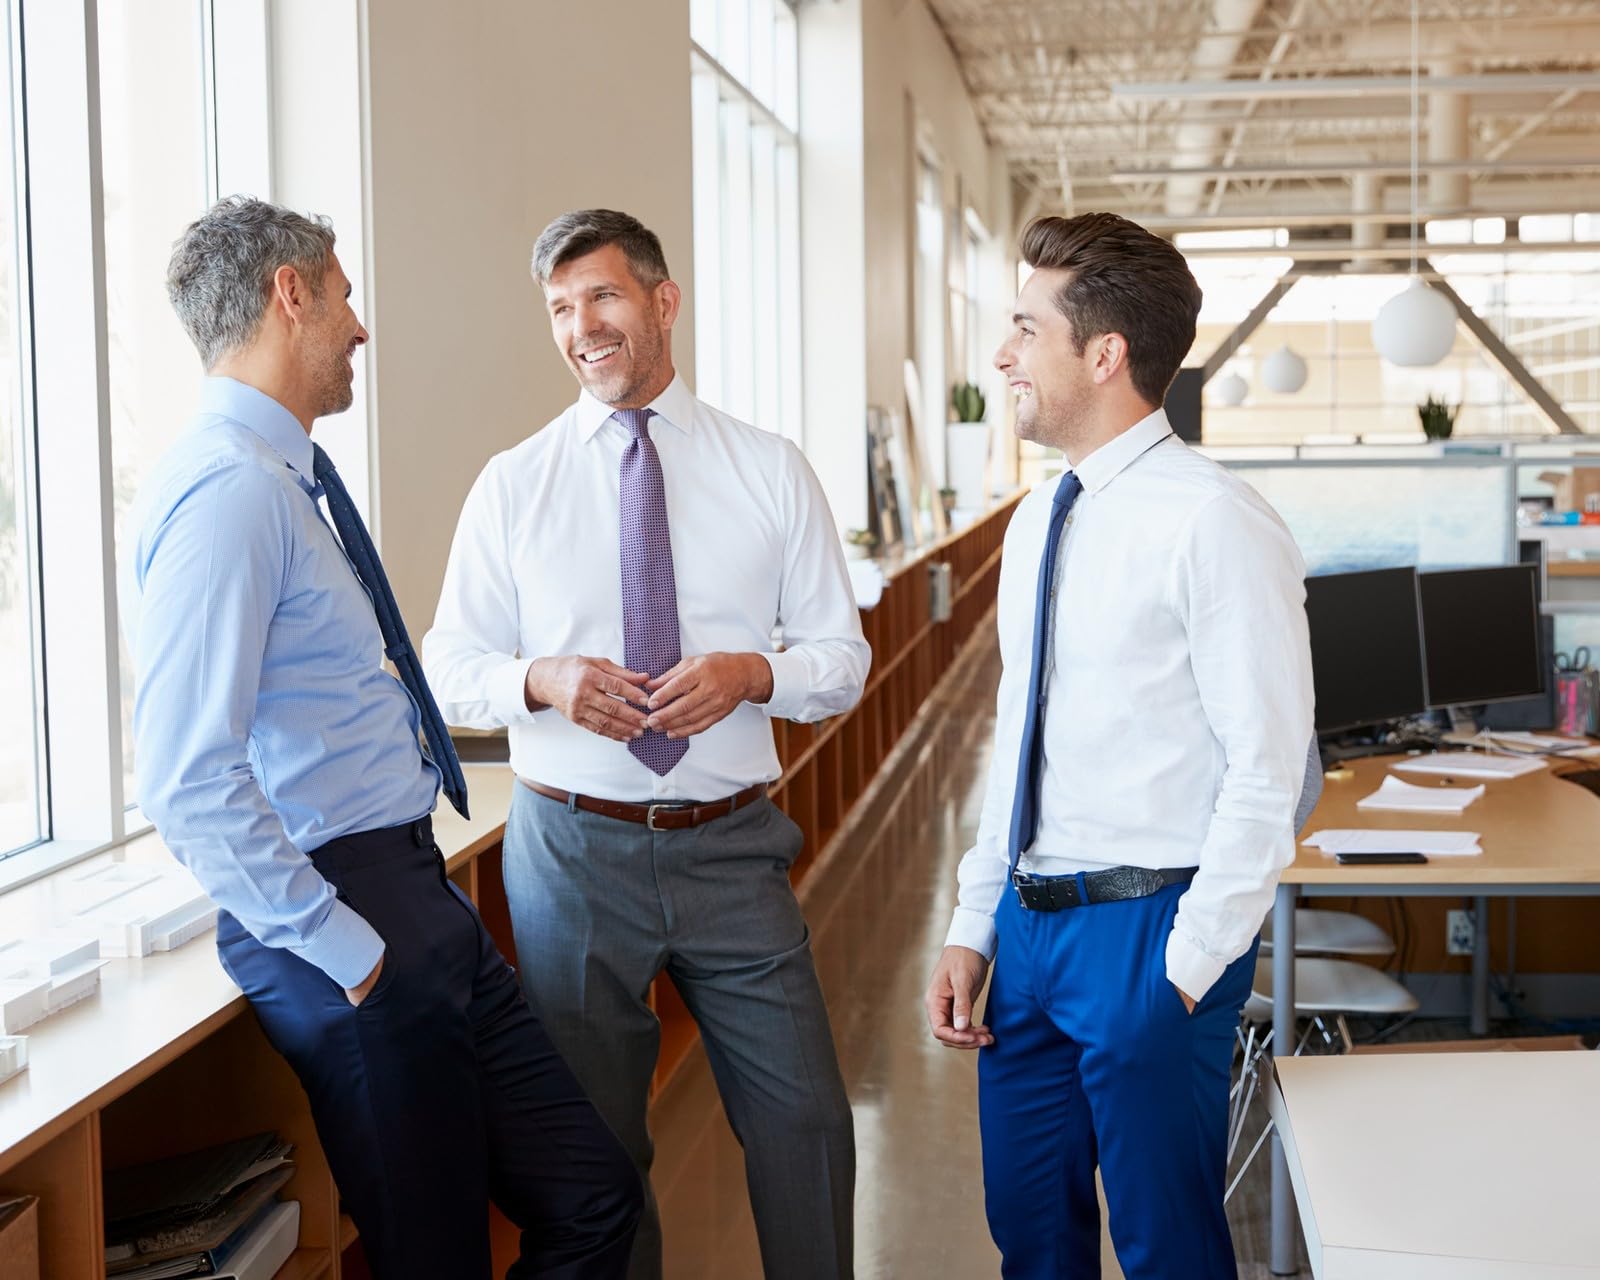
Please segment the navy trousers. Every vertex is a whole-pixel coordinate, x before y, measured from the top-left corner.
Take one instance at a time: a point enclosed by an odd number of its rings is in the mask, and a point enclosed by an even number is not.
[[[1165,947],[1185,885],[1179,883],[1148,897],[1045,913],[1024,910],[1008,887],[997,912],[998,945],[986,1009],[995,1044],[980,1051],[980,1113],[987,1214],[1008,1280],[1092,1280],[1100,1276],[1100,1217],[1094,1175],[1100,1169],[1116,1256],[1127,1280],[1234,1280],[1237,1273],[1224,1208],[1228,1099],[1235,1030],[1250,987],[1256,947],[1233,963],[1190,1015],[1165,973]]]
[[[386,941],[379,981],[358,1008],[325,973],[288,951],[263,946],[226,912],[219,919],[217,945],[223,965],[249,998],[269,1039],[296,1071],[309,1097],[319,1137],[377,1280],[490,1280],[488,1209],[491,1198],[522,1231],[522,1251],[507,1280],[586,1280],[624,1276],[642,1202],[641,1184],[631,1162],[564,1064],[467,898],[448,879],[427,818],[414,824],[338,839],[311,855],[318,870]]]

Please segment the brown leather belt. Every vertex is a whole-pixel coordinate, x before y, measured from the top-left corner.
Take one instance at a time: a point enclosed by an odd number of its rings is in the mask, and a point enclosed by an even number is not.
[[[640,804],[607,800],[570,793],[519,776],[518,781],[536,794],[565,805],[614,819],[646,825],[651,830],[680,830],[693,828],[726,816],[766,796],[769,784],[764,782],[756,784],[730,797],[715,801],[697,804],[656,803]]]

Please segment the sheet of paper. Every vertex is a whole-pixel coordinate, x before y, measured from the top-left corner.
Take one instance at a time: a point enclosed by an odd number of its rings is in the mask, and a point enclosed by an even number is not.
[[[1442,831],[1362,828],[1358,829],[1326,829],[1314,833],[1302,843],[1330,855],[1341,852],[1416,852],[1431,856],[1462,856],[1482,853],[1479,833]]]
[[[1358,808],[1450,814],[1460,814],[1484,793],[1484,784],[1467,788],[1435,786],[1419,786],[1390,775],[1385,777],[1378,790],[1358,802]]]
[[[1427,754],[1394,763],[1391,767],[1396,771],[1498,780],[1518,777],[1546,768],[1546,758],[1535,756],[1513,756],[1497,755],[1481,752],[1451,752]]]
[[[1493,731],[1486,734],[1489,740],[1497,745],[1522,751],[1546,752],[1583,757],[1590,757],[1600,754],[1600,747],[1586,739],[1519,731]]]

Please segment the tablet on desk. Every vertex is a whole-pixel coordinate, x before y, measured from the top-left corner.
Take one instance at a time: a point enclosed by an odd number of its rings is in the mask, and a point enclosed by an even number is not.
[[[1402,864],[1421,864],[1429,861],[1424,854],[1414,851],[1349,851],[1335,853],[1337,863],[1351,865]]]

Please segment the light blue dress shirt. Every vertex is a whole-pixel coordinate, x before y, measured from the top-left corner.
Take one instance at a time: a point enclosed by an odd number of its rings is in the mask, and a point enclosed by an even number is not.
[[[207,378],[194,424],[147,478],[130,526],[138,538],[124,569],[125,620],[139,675],[134,715],[139,802],[167,844],[213,899],[264,944],[294,951],[346,989],[366,979],[384,951],[382,939],[318,874],[306,854],[343,834],[404,824],[433,811],[440,774],[419,748],[419,712],[403,686],[382,668],[382,639],[371,603],[315,501],[310,438],[290,411],[260,391],[228,378]]]

